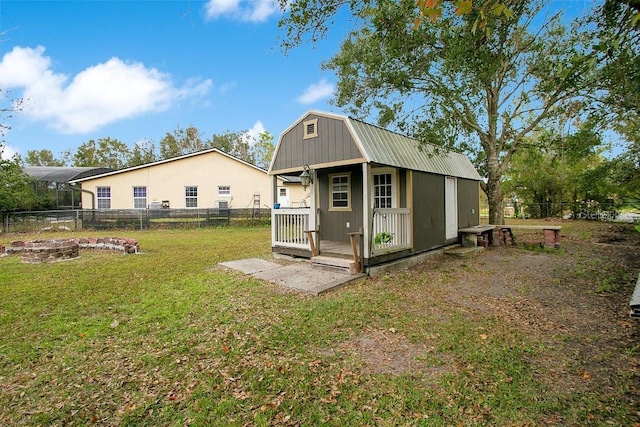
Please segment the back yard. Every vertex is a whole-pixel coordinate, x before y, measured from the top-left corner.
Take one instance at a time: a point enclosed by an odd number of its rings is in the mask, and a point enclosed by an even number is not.
[[[299,294],[217,267],[218,262],[251,257],[270,258],[268,228],[236,228],[134,232],[112,232],[114,236],[138,238],[143,253],[138,255],[83,251],[79,260],[47,265],[20,264],[18,256],[0,258],[0,425],[378,425],[464,425],[601,425],[640,426],[640,323],[629,319],[628,303],[640,270],[640,235],[630,226],[577,221],[563,223],[562,250],[542,251],[533,245],[493,248],[481,256],[460,259],[440,256],[412,269],[367,280],[318,297]],[[0,245],[16,239],[51,237],[43,235],[0,235]],[[535,240],[537,235],[518,240]]]

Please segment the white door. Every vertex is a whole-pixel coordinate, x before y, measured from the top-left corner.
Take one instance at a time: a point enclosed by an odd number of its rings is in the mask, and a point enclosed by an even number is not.
[[[285,208],[289,207],[289,189],[285,187],[278,187],[278,202],[276,203],[279,203],[281,208]]]
[[[447,177],[445,183],[445,218],[446,223],[445,236],[446,239],[453,239],[458,237],[458,226],[457,203],[457,183],[456,178]]]

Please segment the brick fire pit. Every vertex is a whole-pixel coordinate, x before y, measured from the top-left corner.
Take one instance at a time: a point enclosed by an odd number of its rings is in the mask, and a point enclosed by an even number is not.
[[[124,238],[94,238],[79,238],[53,239],[26,241],[13,241],[8,249],[0,246],[0,253],[6,252],[7,255],[19,253],[22,263],[46,263],[63,261],[75,259],[79,258],[79,249],[102,249],[119,251],[128,254],[139,252],[139,246],[136,240]]]
[[[20,255],[21,262],[34,264],[55,262],[71,260],[79,257],[79,244],[70,239],[52,239],[50,240],[37,240],[25,242],[23,246],[21,246]]]

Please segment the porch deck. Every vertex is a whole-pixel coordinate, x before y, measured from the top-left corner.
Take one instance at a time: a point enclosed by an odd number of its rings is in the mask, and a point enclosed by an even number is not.
[[[350,243],[341,242],[325,240],[321,240],[320,243],[319,250],[321,255],[348,258],[353,258],[353,254],[352,249]]]

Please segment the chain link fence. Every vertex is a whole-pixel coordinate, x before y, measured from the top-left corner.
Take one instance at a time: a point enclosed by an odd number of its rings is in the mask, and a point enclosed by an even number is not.
[[[55,230],[112,229],[133,229],[137,230],[154,229],[188,228],[234,226],[245,226],[268,225],[271,219],[270,209],[171,209],[111,210],[57,210],[2,213],[2,232],[29,232]]]
[[[511,202],[504,205],[504,213],[505,217],[530,219],[554,218],[587,220],[594,221],[619,222],[625,222],[636,223],[640,222],[640,213],[626,210],[621,210],[619,206],[613,204],[599,203],[532,203],[520,204]]]

